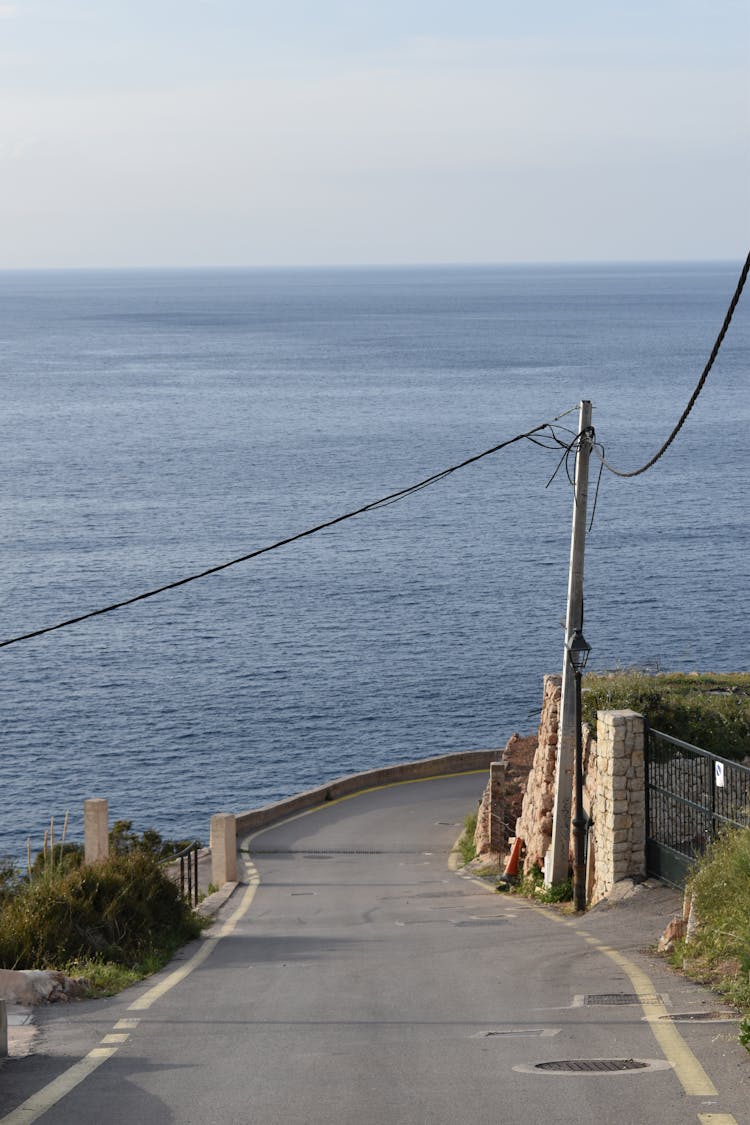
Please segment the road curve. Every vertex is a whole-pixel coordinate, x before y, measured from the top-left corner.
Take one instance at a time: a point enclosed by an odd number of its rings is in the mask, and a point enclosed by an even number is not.
[[[245,879],[206,938],[190,946],[162,974],[110,1000],[71,1005],[45,1012],[37,1055],[7,1062],[0,1071],[0,1123],[15,1125],[37,1121],[59,1125],[199,1125],[357,1125],[557,1122],[680,1125],[750,1125],[750,1065],[729,1024],[674,1024],[665,1016],[717,1003],[640,951],[654,925],[646,892],[637,902],[571,919],[489,890],[448,868],[449,853],[466,813],[477,805],[485,773],[394,785],[328,804],[243,840]],[[534,1069],[537,1063],[630,1058],[649,1065],[618,1073],[547,1073]]]

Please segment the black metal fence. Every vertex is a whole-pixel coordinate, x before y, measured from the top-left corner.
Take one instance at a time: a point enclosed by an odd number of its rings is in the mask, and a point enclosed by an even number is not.
[[[201,844],[195,840],[179,852],[165,858],[162,862],[164,866],[168,868],[170,875],[179,883],[182,896],[192,906],[197,906],[199,899],[198,876],[198,855]]]
[[[692,863],[724,827],[750,827],[750,767],[713,754],[659,731],[649,729],[646,751],[646,858],[648,873],[677,885],[683,884]]]

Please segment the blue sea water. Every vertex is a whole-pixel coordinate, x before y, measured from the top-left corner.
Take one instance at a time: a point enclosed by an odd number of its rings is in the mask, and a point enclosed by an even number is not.
[[[736,284],[740,266],[732,264],[158,272],[20,272],[0,274],[0,351],[3,394],[2,638],[39,628],[240,555],[364,504],[592,399],[597,436],[612,463],[631,469],[648,458],[671,428],[693,390]],[[489,457],[410,498],[149,601],[2,650],[2,800],[0,852],[17,855],[70,808],[73,836],[80,838],[82,799],[107,795],[112,815],[172,836],[207,835],[211,813],[254,807],[339,775],[390,762],[504,743],[513,731],[534,729],[544,674],[561,665],[572,496],[564,471],[547,487],[559,455],[523,442]],[[674,446],[650,473],[627,482],[604,473],[586,556],[586,629],[595,669],[658,663],[664,669],[747,670],[749,297],[744,298],[704,393]],[[575,429],[575,411],[559,424]]]

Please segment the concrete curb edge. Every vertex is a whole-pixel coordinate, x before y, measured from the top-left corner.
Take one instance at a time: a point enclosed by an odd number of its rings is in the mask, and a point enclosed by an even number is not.
[[[501,749],[458,752],[410,762],[391,765],[335,779],[323,785],[258,809],[236,813],[236,826],[238,834],[260,829],[286,817],[352,794],[385,785],[488,769],[490,764],[502,753]]]

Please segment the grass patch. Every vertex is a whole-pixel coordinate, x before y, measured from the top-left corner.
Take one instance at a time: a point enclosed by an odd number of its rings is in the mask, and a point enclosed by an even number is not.
[[[477,813],[472,813],[465,817],[463,831],[457,843],[457,847],[461,855],[462,859],[464,865],[472,861],[476,856],[476,851],[474,842],[474,838],[477,824]]]
[[[583,679],[582,717],[596,729],[596,711],[629,708],[644,714],[652,727],[711,752],[733,760],[741,760],[750,754],[750,673],[725,674],[671,673],[649,674],[633,670],[603,675],[587,674]]]
[[[84,994],[85,998],[105,998],[117,994],[125,988],[135,984],[163,968],[182,945],[182,942],[173,942],[153,951],[141,960],[130,965],[125,965],[100,959],[75,960],[62,966],[62,972],[73,978],[84,978],[88,986]]]
[[[572,901],[573,896],[572,883],[570,879],[546,888],[542,871],[538,866],[534,866],[514,885],[510,888],[512,892],[545,904],[558,904]]]
[[[745,1016],[741,1030],[741,1041],[750,1046],[750,829],[737,829],[726,832],[710,846],[705,856],[697,861],[690,883],[699,924],[690,942],[681,942],[677,953],[681,967],[688,975],[718,991],[739,1009]]]

